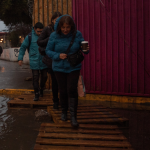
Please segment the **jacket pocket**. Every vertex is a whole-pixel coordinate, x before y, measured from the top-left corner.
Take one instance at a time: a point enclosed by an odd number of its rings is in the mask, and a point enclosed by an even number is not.
[[[56,61],[58,60],[53,60],[52,65],[53,63],[53,67],[59,68],[63,68],[63,60],[60,60]]]
[[[30,57],[32,57],[36,55],[36,52],[35,54],[31,54]]]

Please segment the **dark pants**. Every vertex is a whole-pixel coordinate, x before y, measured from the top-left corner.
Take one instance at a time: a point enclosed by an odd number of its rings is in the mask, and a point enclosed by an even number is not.
[[[42,69],[44,70],[32,70],[33,80],[33,85],[35,92],[38,92],[39,90],[39,77],[40,79],[40,89],[43,90],[44,90],[45,84],[47,80],[47,69]]]
[[[81,70],[76,70],[78,71],[74,71],[70,73],[55,72],[56,78],[58,83],[60,94],[60,99],[62,110],[64,109],[66,112],[68,109],[68,98],[72,98],[76,99],[77,102],[78,100],[78,96],[77,87],[80,71]]]
[[[48,72],[51,76],[52,82],[52,87],[53,101],[55,103],[59,103],[58,94],[58,85],[55,75],[54,71],[50,68],[48,68]]]

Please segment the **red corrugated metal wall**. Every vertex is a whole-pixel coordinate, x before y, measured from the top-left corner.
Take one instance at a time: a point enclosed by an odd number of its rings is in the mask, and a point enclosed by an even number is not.
[[[113,94],[122,95],[146,96],[150,96],[150,0],[73,0],[73,17],[76,23],[78,29],[82,32],[85,39],[89,41],[90,45],[90,51],[89,55],[85,56],[82,68],[82,74],[85,82],[87,93]]]

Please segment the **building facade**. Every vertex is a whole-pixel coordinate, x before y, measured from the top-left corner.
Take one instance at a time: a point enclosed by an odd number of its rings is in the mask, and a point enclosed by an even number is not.
[[[10,44],[8,34],[7,32],[0,32],[0,45],[3,49],[10,48]]]

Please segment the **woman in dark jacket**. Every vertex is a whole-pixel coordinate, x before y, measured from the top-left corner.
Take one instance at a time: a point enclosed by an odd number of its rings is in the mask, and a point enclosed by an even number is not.
[[[52,69],[52,62],[51,58],[50,58],[46,55],[45,51],[49,38],[51,34],[54,30],[54,25],[56,21],[56,19],[60,17],[61,15],[61,13],[59,12],[55,12],[52,17],[51,20],[51,24],[44,28],[38,40],[37,39],[37,43],[39,47],[39,51],[41,54],[42,55],[46,56],[43,58],[43,62],[48,66],[48,73],[51,74],[52,84],[53,101],[54,103],[53,107],[54,109],[58,109],[59,102],[58,95],[58,86],[56,78],[54,73]],[[42,95],[43,97],[43,94]]]
[[[67,59],[67,55],[66,52],[73,38],[75,32],[77,34],[76,35],[73,43],[68,54],[68,55],[76,53],[77,51],[81,49],[81,42],[85,40],[84,39],[81,32],[77,30],[76,32],[76,29],[75,24],[72,18],[68,15],[65,15],[58,18],[55,24],[55,32],[52,33],[49,39],[49,41],[46,48],[46,53],[53,61],[52,65],[53,71],[54,71],[58,82],[60,95],[60,99],[62,111],[61,119],[64,121],[68,120],[67,119],[68,103],[69,100],[69,107],[71,119],[71,123],[73,127],[78,127],[77,116],[78,96],[77,89],[77,85],[80,73],[81,67],[81,63],[75,66],[71,66],[71,65]],[[84,52],[86,54],[90,53],[89,52],[89,45]]]

